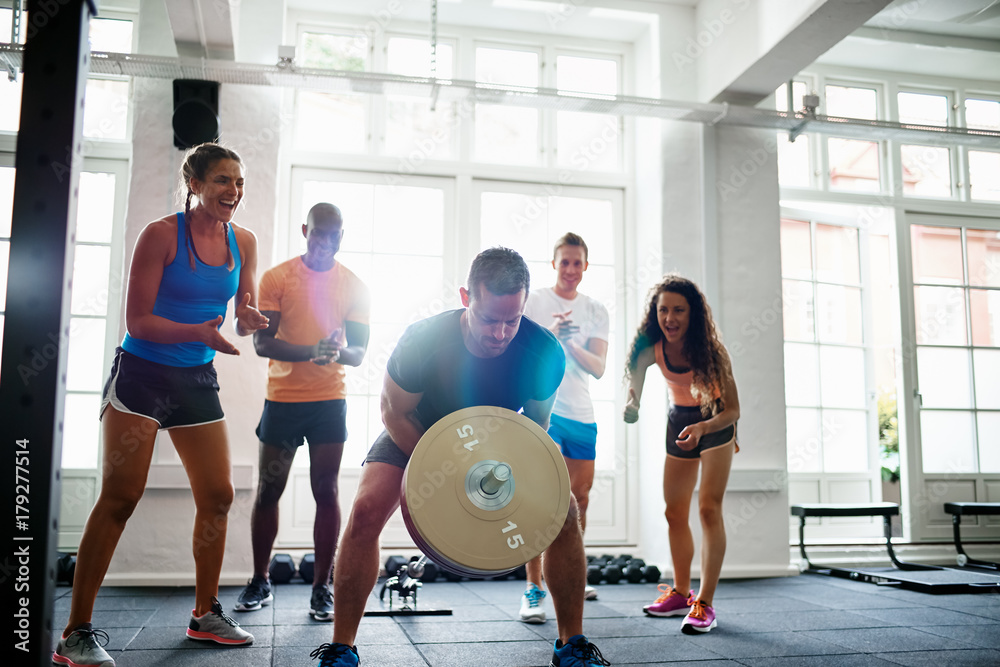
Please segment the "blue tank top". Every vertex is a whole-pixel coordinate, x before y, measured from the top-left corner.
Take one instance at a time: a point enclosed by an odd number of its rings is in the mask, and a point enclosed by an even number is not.
[[[153,308],[153,314],[179,323],[196,324],[211,320],[220,315],[225,317],[228,301],[236,294],[241,270],[241,258],[233,227],[229,224],[228,241],[234,260],[234,268],[230,271],[227,265],[210,266],[195,257],[196,270],[192,271],[186,246],[184,213],[177,212],[177,251],[174,259],[164,270]],[[154,342],[133,337],[126,333],[120,346],[126,351],[148,360],[169,366],[190,367],[206,364],[214,358],[215,350],[200,342],[189,342],[169,344]]]

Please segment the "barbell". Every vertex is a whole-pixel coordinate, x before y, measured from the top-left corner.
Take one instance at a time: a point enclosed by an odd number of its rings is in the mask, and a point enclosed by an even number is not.
[[[477,406],[458,410],[440,419],[423,434],[416,446],[404,473],[400,501],[403,519],[410,536],[423,553],[442,568],[460,576],[487,578],[507,574],[542,553],[556,539],[568,516],[571,491],[569,475],[560,450],[544,430],[522,414],[495,406]]]

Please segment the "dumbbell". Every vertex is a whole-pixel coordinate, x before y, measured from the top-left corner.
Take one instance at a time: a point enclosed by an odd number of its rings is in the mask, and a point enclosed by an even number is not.
[[[651,583],[658,583],[661,577],[661,573],[658,567],[654,565],[647,565],[643,570],[643,577],[646,582]]]
[[[315,553],[306,553],[299,562],[298,572],[303,581],[311,585],[314,581],[315,565]]]
[[[68,553],[60,554],[57,563],[57,583],[63,583],[72,586],[74,578],[76,561],[76,556]]]
[[[595,563],[588,565],[587,572],[587,583],[591,585],[596,585],[600,584],[603,578],[603,567]]]
[[[608,584],[617,584],[622,578],[623,574],[621,566],[613,560],[612,561],[602,569],[603,578],[607,581]]]
[[[410,560],[400,555],[390,555],[385,562],[385,570],[388,577],[396,576],[399,569],[407,564]]]
[[[296,572],[296,567],[291,555],[287,554],[275,554],[270,561],[268,570],[270,579],[272,583],[282,584],[290,582]]]
[[[639,583],[643,580],[645,563],[642,559],[631,559],[624,568],[623,572],[624,576],[629,583]]]

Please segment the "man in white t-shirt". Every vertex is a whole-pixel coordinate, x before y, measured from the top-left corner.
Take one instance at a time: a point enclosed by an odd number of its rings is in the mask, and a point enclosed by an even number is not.
[[[581,526],[585,530],[588,499],[594,478],[596,451],[597,426],[589,389],[589,377],[600,379],[605,372],[609,332],[609,317],[607,309],[599,301],[579,292],[577,288],[588,266],[588,247],[578,234],[567,233],[556,242],[552,264],[558,275],[554,287],[531,290],[525,310],[525,315],[553,332],[561,342],[566,355],[566,370],[555,399],[548,432],[563,453],[570,475],[572,490],[579,507]],[[522,597],[520,616],[523,622],[542,623],[546,620],[543,601],[547,593],[542,586],[540,557],[527,563],[527,588]],[[597,599],[597,593],[592,587],[586,586],[586,599]]]

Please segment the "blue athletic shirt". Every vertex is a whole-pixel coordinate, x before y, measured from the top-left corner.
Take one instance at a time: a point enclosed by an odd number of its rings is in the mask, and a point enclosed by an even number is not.
[[[226,314],[228,301],[236,294],[241,270],[241,259],[233,227],[229,225],[228,240],[234,260],[234,268],[230,271],[227,265],[210,266],[195,257],[196,270],[192,271],[185,241],[185,221],[183,212],[177,212],[177,251],[174,259],[164,270],[153,308],[153,314],[178,323],[198,324]],[[215,350],[200,342],[189,342],[169,344],[154,342],[130,336],[126,332],[121,345],[122,349],[145,359],[168,366],[191,367],[206,364],[214,358]]]

